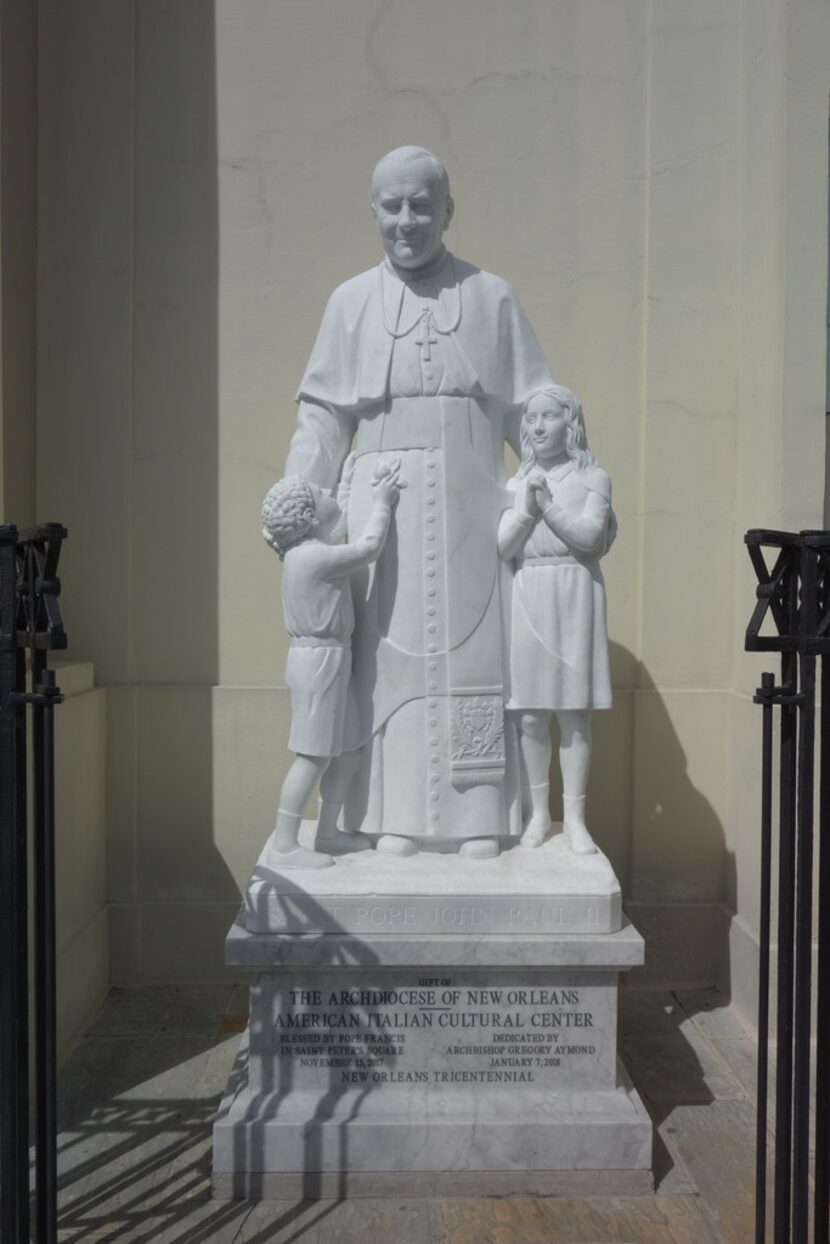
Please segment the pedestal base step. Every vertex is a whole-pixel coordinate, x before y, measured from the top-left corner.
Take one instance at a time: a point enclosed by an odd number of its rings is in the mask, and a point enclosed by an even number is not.
[[[650,1170],[612,1171],[593,1171],[383,1172],[304,1172],[300,1173],[242,1172],[213,1174],[212,1193],[216,1199],[313,1201],[387,1197],[413,1199],[460,1197],[554,1196],[581,1197],[596,1196],[600,1189],[603,1196],[644,1196],[654,1192],[654,1179]]]
[[[504,1192],[579,1192],[598,1188],[617,1194],[648,1191],[651,1187],[652,1125],[638,1095],[620,1066],[619,1088],[550,1095],[518,1085],[455,1085],[441,1092],[418,1085],[385,1085],[379,1090],[345,1087],[320,1096],[306,1090],[252,1094],[247,1081],[247,1041],[243,1044],[214,1129],[214,1195],[229,1197],[363,1195],[476,1194]]]

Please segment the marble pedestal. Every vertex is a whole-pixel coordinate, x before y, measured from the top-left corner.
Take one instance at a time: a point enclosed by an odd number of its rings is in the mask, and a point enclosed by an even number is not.
[[[620,885],[607,858],[601,853],[577,858],[568,851],[562,835],[558,833],[536,851],[511,847],[492,860],[474,860],[452,853],[423,852],[403,860],[367,849],[338,857],[336,865],[316,872],[277,872],[269,867],[264,849],[245,894],[245,925],[251,932],[384,934],[397,932],[430,936],[443,933],[612,932],[621,927],[622,913]],[[314,825],[304,821],[300,841],[312,847]]]
[[[346,858],[325,871],[277,877],[260,862],[227,943],[227,963],[252,972],[250,1023],[214,1128],[214,1192],[221,1196],[415,1194],[429,1191],[641,1192],[651,1187],[652,1124],[616,1056],[618,974],[643,962],[643,940],[620,913],[618,885],[605,857],[573,858],[555,838],[537,852],[511,850],[495,861],[460,861],[457,856],[431,857],[432,880],[441,893],[428,895],[410,861],[396,861],[397,894],[387,875],[387,861],[371,852]],[[364,894],[351,891],[355,868]]]

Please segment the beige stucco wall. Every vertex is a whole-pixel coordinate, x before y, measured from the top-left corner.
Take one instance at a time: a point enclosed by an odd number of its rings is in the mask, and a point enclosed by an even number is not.
[[[273,816],[287,730],[277,563],[258,538],[258,501],[280,471],[294,419],[292,398],[330,289],[379,257],[368,211],[368,172],[381,152],[408,140],[434,147],[449,165],[457,207],[449,245],[514,283],[558,378],[581,393],[594,449],[613,477],[621,535],[607,563],[616,708],[598,719],[592,822],[622,877],[633,915],[647,931],[654,977],[730,983],[730,952],[751,967],[757,919],[757,723],[750,701],[761,667],[740,650],[754,591],[740,537],[747,526],[819,526],[823,493],[827,123],[830,36],[820,0],[581,0],[425,0],[421,3],[322,0],[40,1],[38,511],[59,515],[74,532],[66,551],[66,610],[79,653],[108,688],[108,804],[113,961],[116,978],[217,976],[224,928]]]
[[[747,5],[744,35],[743,138],[740,286],[741,323],[737,415],[736,525],[739,532],[753,525],[794,530],[822,526],[822,502],[825,489],[822,437],[816,432],[825,411],[828,239],[827,187],[830,12],[824,4],[805,1],[782,9],[768,2]],[[738,1004],[748,1010],[754,996],[756,964],[753,940],[758,928],[758,785],[760,770],[760,721],[750,698],[764,669],[777,670],[776,660],[742,652],[739,629],[747,616],[738,603],[750,597],[755,585],[746,558],[741,557],[733,583],[736,631],[731,682],[730,794],[725,901],[737,914],[729,929],[730,954],[723,968]],[[762,289],[776,289],[777,297],[762,297]]]

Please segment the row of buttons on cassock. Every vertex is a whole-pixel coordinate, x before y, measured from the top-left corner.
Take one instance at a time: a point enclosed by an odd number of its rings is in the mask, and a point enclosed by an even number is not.
[[[434,548],[428,548],[425,557],[426,589],[427,605],[426,609],[427,653],[434,654],[438,651],[435,639],[438,630],[437,613],[437,588],[435,582],[437,575],[437,554]],[[435,543],[436,465],[436,459],[428,452],[425,464],[427,474],[426,483],[427,490],[426,539],[428,545]],[[430,802],[437,803],[440,798],[439,790],[433,788],[440,782],[440,775],[435,770],[441,761],[438,752],[432,750],[429,756],[432,789],[430,793]],[[427,721],[431,731],[439,727],[436,712],[438,705],[437,699],[431,698],[428,702],[429,715]],[[428,681],[427,688],[429,692],[438,692],[438,685],[434,677],[437,671],[437,661],[429,660],[427,664],[428,673],[434,676]],[[428,741],[431,749],[439,747],[439,736],[431,734]],[[432,820],[437,822],[440,818],[438,810],[434,807],[430,814]]]

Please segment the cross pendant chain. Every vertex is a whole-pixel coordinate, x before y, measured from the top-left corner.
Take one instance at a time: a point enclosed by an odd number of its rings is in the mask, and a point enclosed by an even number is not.
[[[420,337],[415,339],[415,345],[422,347],[421,358],[422,363],[431,361],[431,355],[430,346],[437,343],[437,337],[431,335],[431,323],[432,313],[427,307],[421,314],[422,325]]]

